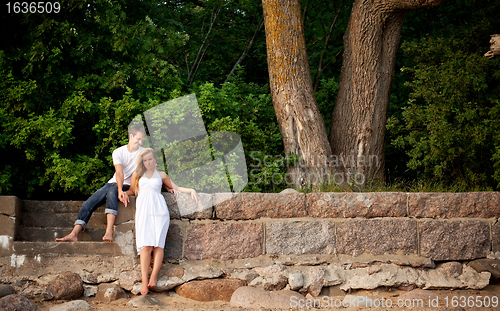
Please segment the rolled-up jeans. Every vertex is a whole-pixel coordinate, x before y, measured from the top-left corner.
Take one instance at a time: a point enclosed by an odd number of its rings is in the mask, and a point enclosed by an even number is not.
[[[98,190],[88,199],[84,202],[79,212],[76,220],[74,225],[82,225],[84,230],[92,214],[95,210],[106,202],[106,206],[105,213],[110,214],[117,215],[118,203],[118,188],[116,183],[108,183]],[[128,185],[123,185],[122,190],[127,191],[130,186]]]

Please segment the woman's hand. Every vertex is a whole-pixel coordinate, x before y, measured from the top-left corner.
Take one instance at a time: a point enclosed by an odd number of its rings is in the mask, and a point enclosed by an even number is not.
[[[197,194],[195,190],[193,189],[191,189],[190,194],[191,192],[191,196],[195,201],[197,204],[199,199]]]

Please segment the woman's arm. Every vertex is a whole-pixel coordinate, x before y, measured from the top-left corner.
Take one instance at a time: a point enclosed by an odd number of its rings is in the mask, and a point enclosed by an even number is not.
[[[159,172],[162,179],[163,185],[168,189],[173,189],[173,190],[175,194],[175,191],[192,194],[191,195],[191,197],[196,201],[194,202],[198,203],[198,197],[196,192],[194,189],[181,187],[177,186],[168,176],[165,172]]]
[[[135,195],[134,181],[136,177],[137,179],[137,174],[134,172],[132,175],[131,180],[131,184],[129,189],[125,192],[128,196]]]

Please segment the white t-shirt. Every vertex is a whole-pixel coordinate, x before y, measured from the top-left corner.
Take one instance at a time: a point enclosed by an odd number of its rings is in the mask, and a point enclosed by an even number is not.
[[[137,157],[143,148],[139,146],[138,150],[132,153],[127,150],[127,144],[123,146],[118,148],[113,151],[112,155],[113,161],[113,165],[120,164],[122,165],[124,176],[124,180],[123,185],[131,185],[131,179],[132,175],[136,168],[136,163]],[[113,177],[107,183],[116,183],[116,171]]]

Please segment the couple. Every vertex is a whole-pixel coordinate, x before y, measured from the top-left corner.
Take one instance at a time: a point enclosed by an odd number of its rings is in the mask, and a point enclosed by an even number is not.
[[[78,242],[78,235],[86,226],[93,212],[106,201],[106,207],[105,211],[107,220],[106,232],[102,239],[106,241],[113,241],[113,228],[117,212],[119,199],[126,207],[129,200],[129,195],[137,195],[135,219],[136,233],[136,244],[140,259],[142,282],[141,294],[148,294],[148,287],[156,286],[158,274],[163,260],[164,246],[169,225],[169,215],[167,206],[161,192],[162,185],[177,196],[179,192],[190,193],[194,200],[198,203],[198,198],[195,190],[181,187],[174,184],[165,172],[158,171],[156,167],[157,159],[153,149],[140,147],[147,136],[143,127],[139,125],[129,127],[129,143],[113,151],[112,155],[115,173],[105,186],[95,192],[88,200],[83,203],[72,231],[66,237],[55,239],[59,242]],[[151,257],[153,252],[153,272],[148,280],[148,275]]]

